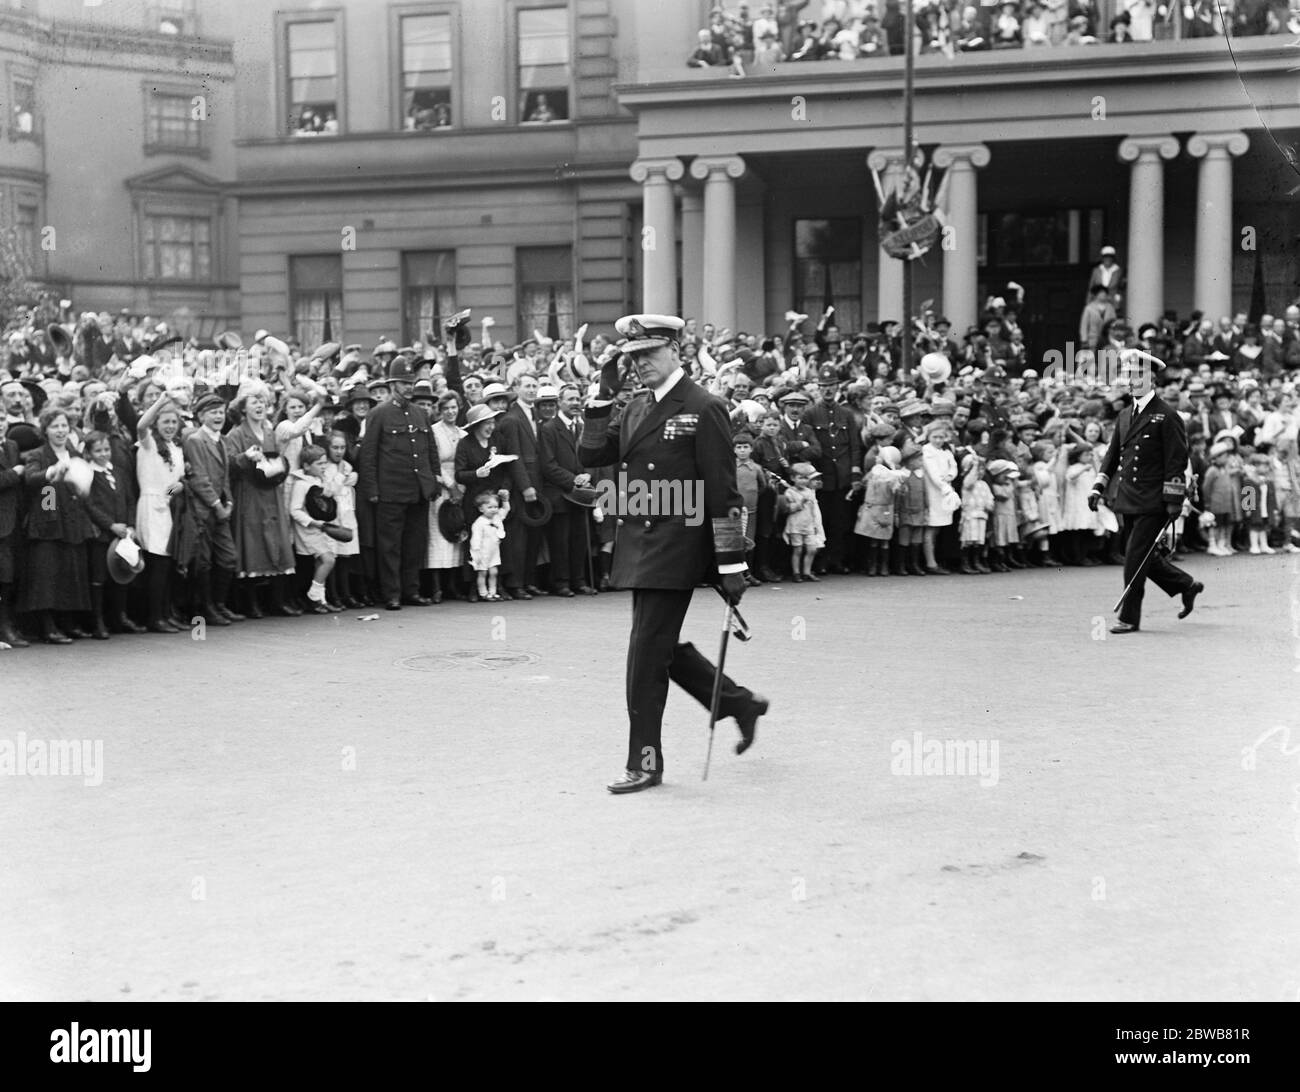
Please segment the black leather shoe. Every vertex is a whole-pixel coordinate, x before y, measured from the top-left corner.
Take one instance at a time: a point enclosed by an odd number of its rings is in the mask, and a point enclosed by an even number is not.
[[[595,588],[585,585],[580,585],[576,590],[577,595],[593,596],[599,594]]]
[[[402,609],[402,603],[397,599],[389,599],[384,604],[386,610],[395,611]]]
[[[424,607],[432,604],[432,599],[419,595],[413,596],[404,596],[401,600],[402,605]]]
[[[521,588],[515,588],[513,589],[506,589],[506,594],[510,599],[519,600],[530,600],[534,597],[529,592]]]
[[[146,632],[146,628],[135,623],[128,617],[122,614],[117,621],[118,631],[129,634],[142,634]]]
[[[662,772],[657,771],[652,773],[643,771],[625,770],[619,778],[607,785],[608,791],[613,794],[625,794],[637,792],[660,785],[662,781]]]
[[[159,619],[149,624],[148,630],[155,633],[172,634],[182,631],[166,619]]]
[[[42,641],[47,644],[62,645],[71,644],[73,639],[58,631],[51,631],[42,636]]]
[[[1178,617],[1180,619],[1184,618],[1191,613],[1194,608],[1194,603],[1197,596],[1204,591],[1204,584],[1198,581],[1195,582],[1186,590],[1182,594],[1183,609],[1179,612]]]
[[[565,586],[563,587],[557,587],[552,594],[558,597],[563,597],[567,598],[575,596],[575,592],[570,588]]]
[[[757,722],[760,717],[766,714],[769,708],[769,701],[756,695],[752,700],[749,710],[743,717],[736,718],[742,737],[741,741],[737,743],[735,749],[737,754],[742,754],[753,744],[756,732]]]
[[[222,606],[217,608],[222,615],[230,622],[241,622],[247,620],[246,616],[240,613],[235,612],[226,607]]]
[[[1109,632],[1113,634],[1125,634],[1139,631],[1140,626],[1120,621],[1110,627]]]
[[[204,612],[203,617],[207,625],[224,626],[228,626],[232,624],[230,620],[221,612],[214,608]]]
[[[534,597],[545,597],[549,595],[548,592],[534,585],[525,585],[523,590]]]

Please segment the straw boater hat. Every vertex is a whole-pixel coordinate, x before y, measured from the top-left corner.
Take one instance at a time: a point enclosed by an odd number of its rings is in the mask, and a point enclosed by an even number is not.
[[[492,409],[483,402],[472,406],[466,416],[464,428],[467,432],[485,421],[500,415],[502,411]]]

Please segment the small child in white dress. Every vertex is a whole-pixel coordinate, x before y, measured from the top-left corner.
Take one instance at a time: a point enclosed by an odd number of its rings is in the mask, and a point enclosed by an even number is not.
[[[502,597],[498,592],[498,579],[501,556],[501,543],[505,536],[504,522],[509,513],[509,492],[503,489],[496,493],[484,491],[474,499],[480,514],[473,523],[470,536],[470,556],[471,564],[476,573],[478,595],[482,601],[502,601]]]

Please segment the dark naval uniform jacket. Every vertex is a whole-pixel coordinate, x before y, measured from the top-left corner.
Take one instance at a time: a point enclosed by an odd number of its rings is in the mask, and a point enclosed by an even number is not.
[[[614,428],[610,428],[611,406],[588,407],[578,455],[584,468],[612,464],[617,509],[611,513],[617,528],[611,581],[618,587],[648,589],[690,589],[707,579],[716,579],[716,566],[744,564],[743,500],[737,488],[736,467],[727,406],[682,373],[660,402],[648,391],[634,396]]]
[[[357,496],[362,501],[377,496],[381,503],[414,504],[432,499],[438,488],[436,469],[440,464],[428,417],[423,408],[395,395],[368,414],[359,457]]]
[[[1169,505],[1180,504],[1185,497],[1188,448],[1186,426],[1176,409],[1154,394],[1141,414],[1137,412],[1136,402],[1121,411],[1100,469],[1099,484],[1104,487],[1114,481],[1114,499],[1111,506],[1115,512],[1134,515],[1163,513]]]

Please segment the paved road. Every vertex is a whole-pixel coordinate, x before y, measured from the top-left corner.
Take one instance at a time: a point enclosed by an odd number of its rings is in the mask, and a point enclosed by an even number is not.
[[[623,757],[622,664],[629,597],[470,606],[457,603],[381,617],[260,621],[209,633],[205,641],[151,636],[0,654],[1,738],[102,740],[103,784],[74,777],[0,776],[0,999],[1294,999],[1300,992],[1300,952],[1293,908],[1300,902],[1300,642],[1292,636],[1287,589],[1300,581],[1290,557],[1192,560],[1210,590],[1187,622],[1156,593],[1142,635],[1097,640],[1120,586],[1116,568],[942,579],[829,578],[822,584],[755,589],[744,602],[756,639],[731,651],[735,674],[773,699],[752,752],[733,755],[734,723],[721,725],[710,781],[701,783],[705,714],[675,691],[667,710],[664,788],[621,799],[602,791]],[[945,740],[984,741],[985,772],[901,775],[899,753]],[[712,655],[721,613],[715,596],[699,593],[686,632]],[[1277,734],[1258,745],[1253,771],[1241,755],[1279,724],[1293,729],[1289,756]]]

